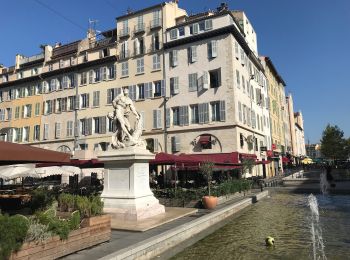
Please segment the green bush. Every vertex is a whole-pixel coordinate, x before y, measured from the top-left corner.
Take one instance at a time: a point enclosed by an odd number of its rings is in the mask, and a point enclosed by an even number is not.
[[[71,230],[75,230],[79,228],[80,226],[80,220],[81,220],[80,216],[80,212],[77,210],[73,212],[72,212],[71,216],[69,220],[69,225]]]
[[[92,196],[88,199],[90,200],[91,208],[91,216],[94,216],[101,215],[103,212],[104,203],[103,202],[99,196]]]
[[[50,206],[54,201],[55,199],[54,195],[51,191],[46,188],[36,188],[31,194],[31,200],[28,205],[33,211],[34,212],[38,210],[43,210]]]
[[[81,196],[77,196],[76,199],[76,208],[80,213],[80,214],[82,218],[88,217],[87,218],[91,216],[91,204],[88,198],[86,197]]]
[[[65,193],[63,193],[58,196],[58,204],[61,211],[69,212],[74,210],[75,208],[75,206],[76,196],[71,194]]]
[[[46,240],[52,236],[52,232],[50,232],[48,226],[40,223],[39,222],[37,219],[33,218],[30,219],[30,224],[25,240],[26,242],[30,242],[34,241],[38,243],[42,243]]]
[[[17,215],[9,217],[8,215],[0,215],[0,259],[8,259],[12,251],[16,251],[20,248],[24,241],[26,237],[27,232],[29,228],[29,221],[26,217],[21,215]]]
[[[46,214],[46,212],[36,212],[36,217],[41,224],[48,226],[48,231],[52,232],[53,234],[57,235],[62,239],[67,239],[70,231],[70,222],[66,220],[60,219],[56,217],[54,217],[50,214]]]

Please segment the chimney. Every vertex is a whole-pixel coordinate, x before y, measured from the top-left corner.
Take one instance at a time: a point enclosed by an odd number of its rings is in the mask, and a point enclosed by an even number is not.
[[[61,45],[61,43],[60,42],[56,42],[54,48],[60,47]]]

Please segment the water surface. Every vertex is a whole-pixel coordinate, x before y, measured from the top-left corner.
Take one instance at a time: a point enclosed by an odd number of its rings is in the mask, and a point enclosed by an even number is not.
[[[255,204],[248,210],[241,214],[238,218],[234,218],[225,226],[204,239],[195,244],[173,258],[174,259],[294,259],[313,259],[312,239],[310,229],[310,216],[311,212],[308,203],[308,194],[274,193],[270,197]],[[350,259],[350,196],[329,196],[317,195],[320,216],[319,221],[325,248],[325,254],[328,259]],[[271,236],[275,238],[275,245],[272,249],[265,246],[265,240],[266,236]]]

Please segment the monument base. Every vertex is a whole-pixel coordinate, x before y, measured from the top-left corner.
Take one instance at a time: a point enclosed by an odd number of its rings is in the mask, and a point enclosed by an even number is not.
[[[130,147],[122,149],[102,152],[98,155],[98,159],[104,163],[106,171],[104,177],[104,189],[101,196],[104,202],[104,212],[111,214],[113,218],[126,221],[136,221],[145,219],[160,214],[165,213],[165,209],[154,196],[149,185],[149,161],[155,157],[152,153],[145,149],[136,147]]]

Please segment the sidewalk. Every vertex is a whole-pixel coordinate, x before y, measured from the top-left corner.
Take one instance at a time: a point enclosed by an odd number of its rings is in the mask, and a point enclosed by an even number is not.
[[[159,243],[165,240],[171,236],[170,234],[182,230],[190,230],[191,226],[194,226],[196,221],[208,221],[204,218],[212,217],[214,222],[214,218],[218,218],[218,214],[225,214],[229,216],[228,211],[234,211],[234,213],[252,203],[252,197],[259,197],[257,200],[264,196],[259,190],[255,190],[250,194],[239,198],[235,198],[220,205],[214,210],[199,209],[197,213],[187,216],[181,218],[149,230],[142,232],[137,232],[112,230],[111,239],[109,242],[101,244],[91,248],[80,251],[62,258],[60,259],[71,260],[93,260],[102,258],[105,259],[123,259],[123,255],[127,255],[139,248],[155,246],[150,244],[155,241],[159,241]],[[185,241],[185,235],[183,240],[181,236],[177,235],[176,236],[179,243]],[[237,204],[237,209],[232,208]]]

